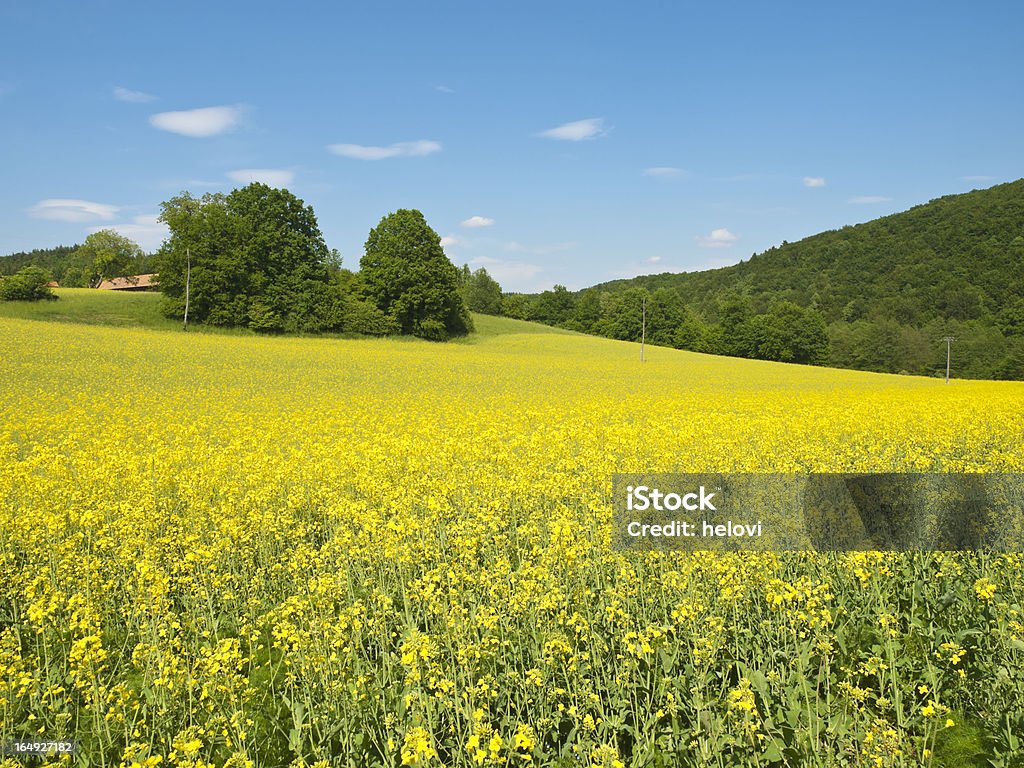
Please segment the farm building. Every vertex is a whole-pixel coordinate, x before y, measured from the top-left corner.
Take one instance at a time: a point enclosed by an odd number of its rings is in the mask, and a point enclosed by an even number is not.
[[[121,277],[102,281],[96,288],[106,290],[133,291],[153,291],[158,290],[159,285],[156,273],[138,275]]]

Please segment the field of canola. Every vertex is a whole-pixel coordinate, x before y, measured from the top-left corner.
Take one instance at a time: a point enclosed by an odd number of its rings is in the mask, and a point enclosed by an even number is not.
[[[784,766],[1015,765],[1024,759],[1024,635],[1022,557],[975,554],[625,554],[609,550],[611,473],[661,471],[1024,471],[1024,384],[932,380],[780,365],[650,348],[642,366],[634,345],[553,332],[520,333],[527,324],[480,318],[485,333],[470,343],[234,337],[0,319],[0,739],[77,739],[76,766]],[[3,768],[39,763],[23,757],[0,758]]]

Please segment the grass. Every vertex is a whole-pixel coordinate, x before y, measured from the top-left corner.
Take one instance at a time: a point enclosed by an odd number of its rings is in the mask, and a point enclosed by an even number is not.
[[[61,288],[54,291],[59,298],[55,301],[25,302],[0,302],[0,317],[16,319],[120,327],[148,328],[156,330],[181,331],[180,321],[165,317],[160,310],[162,294],[151,292],[102,291],[93,289]],[[457,342],[472,344],[491,337],[521,334],[570,334],[570,332],[516,319],[474,314],[475,333]],[[258,335],[246,329],[191,325],[190,332],[253,336]]]
[[[54,291],[59,299],[55,301],[25,302],[0,302],[0,317],[122,327],[141,327],[159,329],[169,329],[180,328],[180,323],[163,316],[160,311],[161,297],[159,293],[103,291],[88,289],[61,288]]]

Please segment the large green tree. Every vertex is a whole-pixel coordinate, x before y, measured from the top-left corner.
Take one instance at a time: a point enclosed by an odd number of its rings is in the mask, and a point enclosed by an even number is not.
[[[768,313],[756,317],[752,322],[755,332],[756,344],[753,356],[763,359],[805,364],[825,364],[829,355],[829,338],[824,320],[816,310],[802,308],[792,302],[781,301],[772,305]]]
[[[368,297],[405,333],[435,340],[443,340],[468,333],[472,328],[472,321],[459,290],[459,272],[446,256],[440,243],[440,237],[428,224],[420,210],[401,209],[383,217],[378,225],[370,231],[360,264],[360,275]]]
[[[143,264],[143,254],[141,248],[135,242],[111,229],[105,229],[90,234],[71,256],[75,266],[68,272],[64,286],[84,286],[95,288],[103,281],[119,277],[139,274],[139,269]]]
[[[167,315],[183,317],[188,286],[189,321],[231,326],[245,325],[259,331],[325,331],[331,303],[338,298],[332,287],[328,266],[332,257],[321,235],[313,209],[288,191],[254,183],[227,194],[209,194],[198,200],[186,192],[162,204],[161,218],[172,231],[160,254],[160,279]]]

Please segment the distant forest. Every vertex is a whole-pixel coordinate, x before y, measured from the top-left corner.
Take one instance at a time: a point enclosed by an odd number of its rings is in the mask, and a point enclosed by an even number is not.
[[[7,256],[0,257],[0,276],[13,275],[26,266],[37,266],[45,269],[52,279],[64,287],[88,287],[89,271],[88,258],[81,249],[81,244],[68,246],[60,245],[55,247],[15,253]],[[131,273],[136,275],[155,272],[155,260],[153,256],[140,253],[138,257],[131,260]]]
[[[958,377],[1024,379],[1024,179],[986,189],[937,199],[902,213],[783,244],[729,267],[696,273],[650,275],[600,284],[574,293],[559,285],[538,295],[506,294],[502,311],[512,316],[618,339],[640,340],[643,306],[647,314],[647,340],[652,343],[710,353],[885,372],[936,375],[946,372],[946,336],[952,337],[953,374]]]

